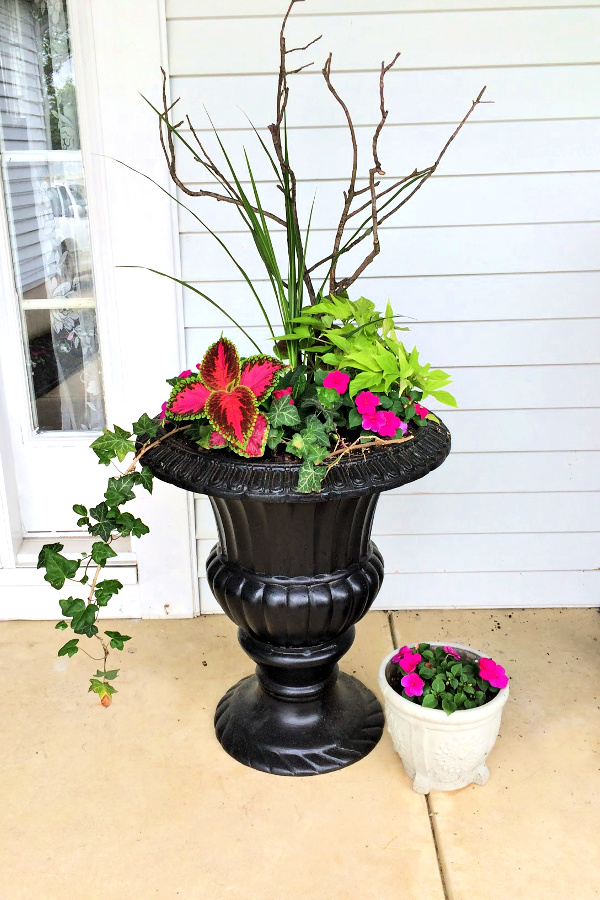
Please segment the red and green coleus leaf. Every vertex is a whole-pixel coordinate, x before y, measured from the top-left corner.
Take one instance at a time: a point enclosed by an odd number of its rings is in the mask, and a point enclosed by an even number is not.
[[[240,376],[240,360],[235,346],[229,339],[222,337],[206,351],[202,363],[198,365],[201,382],[211,391],[226,391],[238,385]]]
[[[167,403],[166,412],[167,418],[177,421],[196,419],[205,415],[204,409],[211,392],[203,385],[198,376],[193,376],[175,386]]]
[[[263,456],[269,433],[269,425],[265,415],[259,412],[252,432],[244,444],[230,443],[231,449],[239,455],[246,457],[259,457]]]
[[[211,393],[205,406],[206,414],[214,429],[220,433],[226,440],[238,444],[244,444],[252,432],[258,415],[257,401],[253,393],[248,387],[239,386],[230,391],[222,390]]]
[[[257,355],[245,359],[241,371],[239,384],[251,389],[259,403],[265,400],[270,394],[275,384],[277,374],[282,368],[282,364],[274,358],[266,355]]]

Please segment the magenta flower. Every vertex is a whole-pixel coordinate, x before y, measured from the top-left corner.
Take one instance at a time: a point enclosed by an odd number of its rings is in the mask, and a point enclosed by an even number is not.
[[[323,384],[325,388],[333,389],[340,395],[344,394],[348,387],[350,376],[347,374],[336,370],[328,373],[324,379]]]
[[[452,647],[448,646],[443,646],[442,648],[444,652],[445,652],[450,656],[454,658],[455,660],[460,661],[460,657],[459,655]]]
[[[496,663],[491,659],[482,657],[479,661],[479,673],[481,678],[489,682],[492,687],[503,688],[507,687],[509,681],[504,668]]]
[[[382,411],[374,411],[371,413],[367,413],[363,415],[362,424],[363,429],[377,433],[379,433],[381,428],[385,428],[386,422],[385,413]]]
[[[410,652],[406,654],[398,661],[401,668],[408,674],[414,672],[419,662],[421,662],[422,656],[417,653],[412,653]]]
[[[417,696],[421,696],[423,693],[424,682],[418,674],[414,673],[406,674],[401,680],[401,683],[404,688],[408,697]]]
[[[283,389],[273,391],[273,398],[278,399],[284,396],[292,394],[293,389],[290,385],[290,387]],[[291,396],[290,397],[289,402],[291,405],[295,405],[295,403]]]
[[[429,414],[429,410],[418,403],[414,404],[415,413],[422,419],[423,419]]]
[[[356,408],[361,415],[373,415],[377,406],[378,406],[380,401],[377,396],[368,391],[363,391],[355,397]]]
[[[402,657],[408,654],[412,654],[413,648],[409,647],[405,645],[399,649],[393,657],[391,661],[395,663],[398,663]]]
[[[189,370],[187,370],[182,371],[178,377],[181,379],[184,379],[189,378],[192,374],[192,370],[187,369]]]
[[[166,401],[162,404],[161,408],[161,412],[159,417],[161,421],[165,419],[167,404],[168,406],[168,401]]]

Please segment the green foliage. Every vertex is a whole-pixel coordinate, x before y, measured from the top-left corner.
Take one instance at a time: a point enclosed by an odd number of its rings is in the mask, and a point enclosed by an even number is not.
[[[271,426],[275,427],[286,426],[293,426],[300,423],[300,415],[295,405],[290,404],[289,399],[287,395],[274,400],[267,414],[267,418]]]
[[[117,692],[113,686],[103,681],[102,682],[95,678],[90,678],[90,686],[87,692],[94,692],[98,695],[101,702],[106,698],[109,703],[113,694]]]
[[[90,445],[99,458],[101,464],[109,465],[111,461],[116,457],[121,463],[129,453],[135,453],[135,444],[130,440],[131,434],[118,426],[114,425],[114,431],[105,429],[102,435]]]
[[[67,579],[73,579],[79,568],[79,560],[70,560],[63,556],[54,548],[58,546],[63,550],[63,545],[46,545],[42,550],[38,559],[38,568],[46,568],[46,573],[43,578],[50,583],[54,589],[60,590]]]
[[[71,639],[65,644],[60,648],[57,654],[59,657],[63,656],[67,656],[70,658],[76,654],[79,650],[78,646],[78,639]]]
[[[139,437],[144,436],[151,439],[156,437],[160,428],[160,424],[144,413],[136,422],[132,424],[132,433]]]
[[[107,560],[116,556],[117,554],[107,543],[101,542],[96,542],[92,545],[91,556],[92,560],[102,567],[106,565]]]
[[[131,636],[124,635],[117,631],[105,631],[105,633],[110,639],[110,646],[115,649],[122,651],[124,648],[124,642],[131,640]]]
[[[326,466],[318,466],[309,461],[305,461],[300,467],[298,485],[297,491],[301,493],[305,493],[318,492],[321,488],[321,484],[327,472]]]
[[[116,579],[107,579],[96,584],[95,593],[96,602],[99,607],[103,607],[107,605],[111,597],[117,594],[123,587],[122,583]]]

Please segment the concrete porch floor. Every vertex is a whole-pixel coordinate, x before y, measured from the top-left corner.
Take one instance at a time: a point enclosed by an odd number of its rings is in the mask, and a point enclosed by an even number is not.
[[[1,725],[0,730],[0,900],[145,900],[149,898],[280,900],[501,900],[600,897],[600,616],[596,609],[371,613],[357,626],[357,640],[341,665],[376,690],[378,664],[394,645],[438,638],[474,645],[506,665],[512,687],[497,744],[488,760],[491,776],[487,786],[422,796],[415,794],[386,733],[368,758],[334,774],[297,779],[266,775],[237,764],[222,751],[213,733],[213,710],[225,690],[253,667],[236,643],[236,628],[221,615],[191,620],[118,622],[114,626],[135,638],[113,662],[122,669],[112,707],[105,711],[85,688],[95,664],[82,654],[69,661],[55,658],[63,637],[50,623],[0,622]]]

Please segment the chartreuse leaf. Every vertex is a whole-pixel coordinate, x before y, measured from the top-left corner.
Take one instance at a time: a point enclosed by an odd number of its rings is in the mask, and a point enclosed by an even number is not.
[[[132,424],[132,433],[138,436],[142,435],[152,439],[157,435],[160,425],[149,417],[145,412],[136,422]]]
[[[111,460],[116,457],[121,463],[128,454],[135,452],[135,445],[129,438],[131,437],[130,433],[114,424],[114,432],[105,429],[102,435],[98,438],[90,445],[98,457],[101,464],[109,465]]]
[[[101,542],[96,542],[92,545],[91,554],[92,560],[102,567],[105,566],[107,559],[117,556],[117,554],[108,544]]]
[[[96,584],[94,596],[97,604],[99,607],[103,607],[107,605],[111,597],[117,594],[123,587],[122,583],[116,579],[107,579]]]
[[[131,640],[131,636],[123,635],[117,631],[105,631],[105,634],[111,638],[110,643],[110,647],[114,649],[123,650],[124,646],[124,642]]]
[[[299,493],[305,493],[318,492],[321,488],[322,481],[327,473],[327,468],[324,466],[318,466],[309,461],[305,461],[301,466],[299,472],[298,486],[297,489]]]
[[[45,566],[46,572],[44,579],[50,583],[54,589],[60,590],[63,586],[66,580],[74,578],[79,566],[79,560],[69,560],[54,550],[47,549],[45,556],[45,562],[42,567]]]
[[[65,644],[59,650],[57,654],[59,657],[63,656],[67,656],[70,658],[75,655],[78,651],[78,639],[71,639]]]
[[[273,401],[270,409],[267,414],[267,418],[271,426],[275,427],[284,426],[293,426],[300,423],[300,416],[296,407],[289,402],[290,396],[286,395]]]
[[[108,683],[102,682],[95,678],[90,678],[90,684],[89,691],[98,694],[101,703],[104,707],[110,705],[112,695],[118,691]]]

